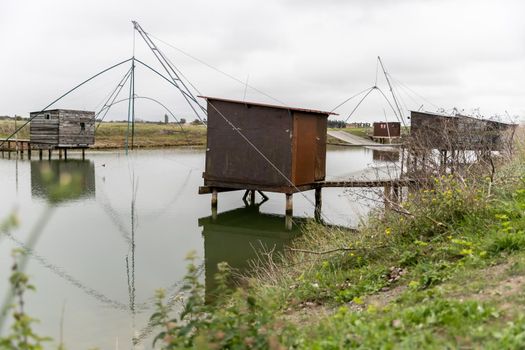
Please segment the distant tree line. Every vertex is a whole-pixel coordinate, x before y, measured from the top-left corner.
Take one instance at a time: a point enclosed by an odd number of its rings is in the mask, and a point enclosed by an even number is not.
[[[25,120],[29,119],[27,117],[17,116],[13,117],[7,116],[0,116],[0,120],[14,120],[16,117],[16,120]]]
[[[328,120],[327,124],[328,128],[345,128],[346,126],[346,122],[341,120]]]

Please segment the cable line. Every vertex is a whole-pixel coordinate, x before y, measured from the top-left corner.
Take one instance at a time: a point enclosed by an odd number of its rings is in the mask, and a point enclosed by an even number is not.
[[[115,68],[133,59],[129,58],[101,71],[82,82],[62,95],[49,104],[32,117],[31,117],[4,140],[0,141],[0,147],[9,140],[15,135],[33,119],[39,115],[37,114],[43,112],[60,100],[88,82],[105,73],[110,70]]]

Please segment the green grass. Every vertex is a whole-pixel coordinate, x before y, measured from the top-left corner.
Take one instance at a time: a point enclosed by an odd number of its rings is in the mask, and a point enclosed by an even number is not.
[[[177,124],[163,124],[135,123],[135,131],[134,142],[137,147],[166,147],[187,145],[204,146],[206,142],[206,126],[197,126],[188,124],[184,125],[182,129]],[[102,123],[95,136],[95,148],[119,148],[124,146],[128,127],[126,123]]]
[[[24,123],[27,121],[25,120],[18,120],[16,123],[16,128],[14,119],[11,120],[0,120],[0,138],[5,138],[9,136],[19,127]],[[19,132],[18,137],[21,138],[28,139],[29,137],[29,125],[25,127]]]

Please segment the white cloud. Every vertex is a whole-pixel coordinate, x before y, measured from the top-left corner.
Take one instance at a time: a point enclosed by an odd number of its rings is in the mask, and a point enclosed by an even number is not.
[[[174,1],[102,1],[78,2],[62,0],[4,0],[0,5],[0,106],[0,114],[23,114],[42,107],[61,93],[97,71],[131,55],[133,37],[130,19],[136,19],[152,34],[243,80],[249,75],[249,83],[291,105],[323,109],[330,109],[354,93],[372,85],[375,79],[377,55],[381,55],[390,73],[429,100],[447,109],[456,106],[463,108],[480,107],[488,114],[508,110],[525,116],[524,88],[522,83],[525,79],[525,24],[520,17],[525,11],[525,4],[517,0],[417,1],[413,0],[353,1],[332,0],[328,1],[296,0],[243,1],[239,0],[178,2]],[[242,98],[244,86],[213,71],[163,44],[158,44],[204,94]],[[137,73],[137,92],[157,98],[182,115],[190,112],[179,95],[163,82],[139,69]],[[118,81],[123,70],[104,77],[64,101],[67,106],[94,109]],[[370,98],[355,116],[360,119],[379,119],[387,107],[379,98]],[[400,96],[410,109],[429,104],[404,88],[399,87]],[[159,118],[165,112],[151,104],[143,103],[138,109],[144,119]],[[151,64],[157,63],[138,37],[136,55]],[[268,102],[272,100],[248,90],[248,99]],[[350,103],[339,110],[343,116],[354,107]],[[122,119],[122,108],[110,117]],[[383,89],[387,91],[384,81],[380,80]]]

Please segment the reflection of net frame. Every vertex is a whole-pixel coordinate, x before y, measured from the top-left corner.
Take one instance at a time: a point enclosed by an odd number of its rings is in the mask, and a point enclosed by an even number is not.
[[[411,111],[411,131],[407,144],[407,148],[409,152],[407,162],[407,172],[419,171],[437,173],[443,173],[457,171],[467,164],[475,163],[482,168],[486,165],[493,167],[493,157],[496,153],[501,156],[511,155],[512,150],[514,133],[517,125],[489,120],[484,120],[458,114],[454,116]]]

